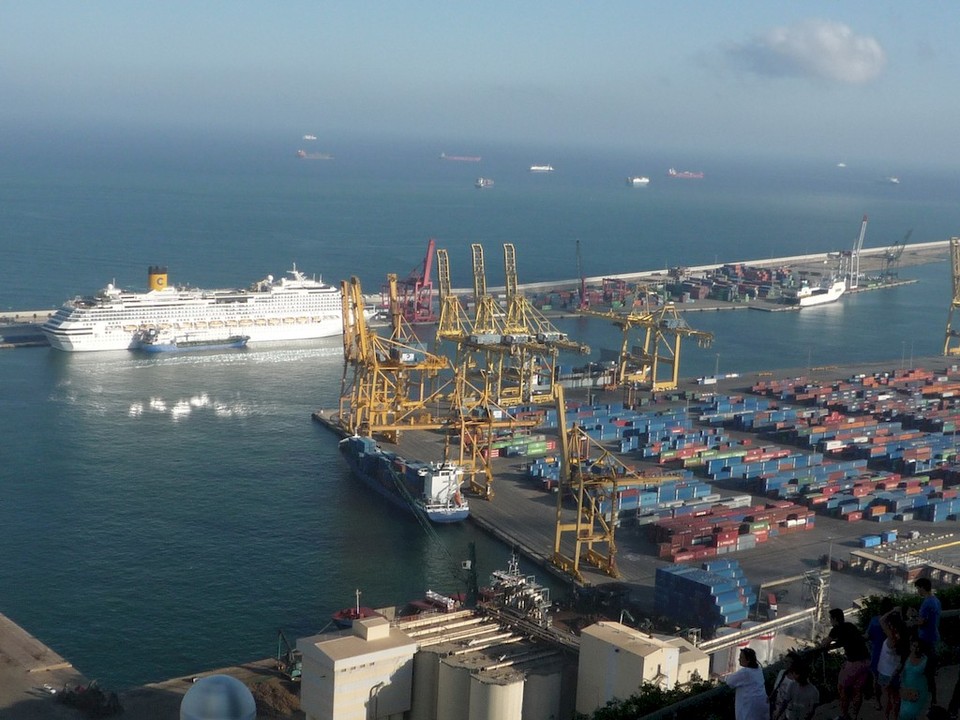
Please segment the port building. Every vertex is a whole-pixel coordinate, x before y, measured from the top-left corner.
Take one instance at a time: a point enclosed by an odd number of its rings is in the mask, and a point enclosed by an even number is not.
[[[639,693],[644,683],[651,683],[668,689],[696,678],[709,678],[710,657],[682,638],[658,636],[642,632],[616,622],[601,621],[582,630],[579,656],[576,712],[589,715],[613,700],[623,700]]]
[[[639,692],[646,681],[671,688],[709,675],[710,657],[682,638],[651,635],[615,622],[600,622],[585,629],[579,639],[564,643],[493,614],[464,610],[402,618],[373,617],[355,621],[351,632],[339,636],[320,635],[300,639],[296,645],[302,653],[301,708],[308,720],[366,720],[373,718],[420,720],[545,720],[574,717],[575,712],[590,713],[614,699],[624,699]]]

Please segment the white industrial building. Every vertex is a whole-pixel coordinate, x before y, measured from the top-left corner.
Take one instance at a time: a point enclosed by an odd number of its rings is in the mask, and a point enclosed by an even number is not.
[[[682,638],[654,636],[615,622],[603,621],[585,628],[581,631],[576,708],[577,712],[589,715],[612,700],[624,700],[640,692],[643,682],[655,683],[667,689],[688,682],[696,675],[705,679],[709,677],[710,657]]]
[[[416,641],[381,616],[354,621],[352,633],[331,639],[315,636],[298,640],[297,647],[302,654],[301,706],[308,720],[332,719],[341,720],[368,720],[372,718],[400,718],[410,709],[414,658],[417,648]]]
[[[435,613],[391,622],[381,617],[355,621],[352,633],[335,637],[315,636],[298,640],[297,647],[302,652],[301,707],[308,720],[400,720],[560,720],[573,716],[576,669],[576,653],[562,651],[558,645],[517,634],[489,616],[466,610],[446,613]]]

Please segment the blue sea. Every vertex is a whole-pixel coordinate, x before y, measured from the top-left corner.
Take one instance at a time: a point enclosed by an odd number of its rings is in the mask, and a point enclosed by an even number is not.
[[[70,151],[36,139],[0,149],[0,310],[43,310],[111,283],[143,290],[149,264],[167,265],[172,282],[205,287],[235,287],[296,267],[334,283],[356,274],[367,292],[377,292],[388,271],[404,276],[420,264],[431,236],[450,253],[454,285],[470,285],[470,243],[484,244],[489,285],[502,285],[502,242],[516,244],[520,282],[560,280],[577,276],[576,244],[581,244],[583,272],[588,276],[850,249],[867,214],[866,247],[887,247],[912,230],[912,243],[946,239],[960,230],[960,173],[933,175],[921,168],[897,168],[900,185],[885,183],[889,168],[814,162],[670,157],[543,147],[453,147],[422,143],[322,143],[304,149],[334,154],[333,160],[303,161],[294,157],[301,140],[171,137],[93,137]],[[0,351],[0,610],[107,687],[124,688],[274,654],[278,627],[291,638],[322,630],[334,610],[351,604],[359,587],[365,605],[384,605],[451,588],[471,540],[477,543],[481,577],[506,564],[508,549],[469,526],[439,529],[439,541],[350,480],[331,435],[310,421],[311,411],[337,403],[343,362],[338,339],[221,353],[150,358],[123,353],[63,354],[44,348]],[[798,313],[724,312],[690,314],[690,325],[716,334],[712,349],[684,348],[683,376],[883,360],[896,367],[940,352],[951,291],[949,265],[938,263],[900,269],[918,284],[846,297],[839,303]],[[619,346],[618,331],[599,320],[565,319],[557,323],[598,350]],[[700,181],[668,180],[669,166],[705,172]],[[477,164],[439,160],[443,153],[483,155]],[[624,178],[642,173],[652,178],[648,188],[630,188]],[[529,174],[529,164],[554,165],[554,174]],[[479,174],[496,180],[493,189],[474,189]]]

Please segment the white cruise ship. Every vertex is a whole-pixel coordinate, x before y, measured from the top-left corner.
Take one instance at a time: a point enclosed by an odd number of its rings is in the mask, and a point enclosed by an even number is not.
[[[41,328],[53,348],[69,352],[137,349],[139,333],[149,329],[196,334],[241,334],[249,337],[249,342],[300,340],[334,336],[342,333],[342,305],[340,289],[307,277],[294,266],[283,279],[269,276],[246,289],[203,290],[168,286],[166,267],[153,266],[148,269],[149,290],[143,293],[121,290],[110,283],[93,297],[77,297],[65,303]]]

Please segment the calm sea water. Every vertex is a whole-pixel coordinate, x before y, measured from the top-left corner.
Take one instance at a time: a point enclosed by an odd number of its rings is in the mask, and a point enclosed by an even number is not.
[[[125,687],[272,654],[278,627],[292,637],[317,631],[362,588],[364,604],[386,604],[449,588],[470,541],[478,541],[481,575],[505,564],[507,549],[469,527],[440,528],[441,545],[352,481],[336,454],[336,440],[309,420],[311,410],[336,403],[343,368],[338,340],[220,354],[144,359],[123,352],[70,355],[39,348],[0,352],[0,609],[71,660],[82,672],[112,687]],[[30,146],[0,157],[0,309],[51,308],[73,294],[92,292],[108,282],[143,289],[148,264],[167,264],[174,282],[231,287],[286,270],[293,263],[332,282],[357,274],[368,292],[377,290],[386,272],[405,274],[421,262],[428,236],[450,251],[455,284],[469,285],[470,242],[485,244],[489,284],[502,283],[500,244],[516,243],[521,283],[576,276],[575,242],[580,239],[586,275],[850,248],[864,212],[871,216],[866,245],[887,247],[913,228],[913,242],[945,239],[960,229],[959,178],[901,171],[899,187],[881,182],[888,170],[816,164],[781,166],[713,161],[682,165],[708,173],[702,182],[667,181],[664,171],[682,160],[662,157],[595,156],[567,150],[406,146],[321,147],[337,156],[333,161],[296,161],[296,142],[245,146],[170,138],[149,145],[94,143],[69,156]],[[799,313],[722,312],[692,314],[689,323],[717,335],[713,349],[684,348],[683,375],[888,359],[893,366],[939,352],[950,294],[949,267],[942,263],[901,270],[918,285],[848,297],[840,303]],[[617,346],[617,332],[602,322],[570,319],[559,324],[596,348]],[[479,165],[439,161],[439,151],[483,153]],[[634,173],[652,176],[649,188],[629,189],[623,180]],[[495,188],[477,192],[472,183],[479,174],[495,179]],[[526,167],[551,162],[556,173],[531,176]]]

